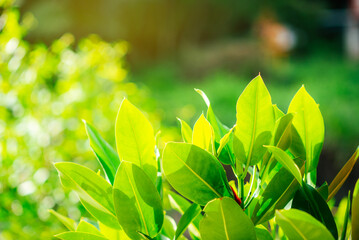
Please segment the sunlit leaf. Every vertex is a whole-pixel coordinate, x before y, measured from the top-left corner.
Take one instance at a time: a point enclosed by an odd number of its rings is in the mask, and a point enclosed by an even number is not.
[[[334,240],[334,239],[330,232],[326,228],[326,227],[309,214],[299,210],[295,209],[286,210],[276,211],[276,216],[275,220],[282,229],[287,237],[290,239],[299,239],[312,240],[323,239]]]
[[[126,234],[123,229],[117,229],[111,228],[105,225],[100,222],[99,223],[100,230],[103,235],[110,240],[130,240],[130,239]]]
[[[282,166],[286,168],[296,179],[298,182],[298,183],[302,184],[302,178],[300,170],[291,157],[285,152],[281,149],[277,147],[271,146],[264,146],[270,151],[271,151],[274,156],[275,159],[282,164]]]
[[[75,232],[71,231],[69,232],[65,232],[54,236],[56,237],[63,240],[110,240],[106,238],[105,237],[90,233],[82,232]]]
[[[218,160],[212,155],[206,151],[192,144],[182,143],[175,143],[171,142],[166,145],[163,154],[163,169],[167,179],[174,189],[184,196],[192,201],[201,205],[206,205],[211,199],[227,196],[232,196],[225,172]]]
[[[306,160],[307,168],[307,173],[317,168],[320,152],[321,152],[324,139],[324,124],[321,112],[320,111],[318,105],[314,100],[307,92],[303,86],[296,94],[292,100],[288,109],[288,113],[296,113],[292,123],[296,130],[305,149],[303,153],[301,148],[297,147],[297,144],[292,144],[291,149],[296,156],[302,157]],[[296,143],[300,140],[297,139],[292,140]],[[293,134],[293,138],[297,137]]]
[[[120,162],[119,158],[117,154],[113,149],[102,137],[93,126],[85,121],[84,122],[87,134],[89,139],[90,145],[97,158],[99,162],[103,168],[106,175],[111,183],[112,184],[113,184],[114,178],[118,167],[120,163]]]
[[[348,198],[346,207],[345,214],[343,222],[343,226],[341,235],[340,240],[345,240],[346,238],[347,228],[350,216],[348,215],[350,215],[351,201],[350,190],[348,193]]]
[[[266,228],[261,225],[257,225],[255,228],[255,229],[257,240],[273,240],[272,236],[271,235]]]
[[[235,150],[234,151],[239,162],[249,165],[253,165],[259,162],[262,158],[265,152],[263,145],[267,145],[270,143],[271,133],[274,127],[274,113],[270,95],[261,77],[262,76],[256,76],[247,86],[237,101],[237,111],[236,116],[237,120],[235,129],[234,146]]]
[[[280,110],[276,104],[273,104],[273,108],[274,112],[275,120],[277,120],[283,116],[284,116],[284,113]]]
[[[77,228],[77,226],[76,222],[72,219],[65,216],[51,209],[48,211],[55,216],[68,230],[73,231]]]
[[[96,227],[89,223],[83,220],[81,220],[76,230],[76,232],[84,232],[93,234],[98,235],[104,237]]]
[[[246,239],[253,240],[257,240],[254,226],[252,222],[248,216],[244,213],[242,209],[233,199],[226,197],[220,199],[216,199],[208,203],[204,210],[205,215],[203,219],[200,224],[200,230],[201,236],[203,240],[219,240],[217,239],[238,240]]]
[[[179,121],[181,125],[181,133],[183,141],[187,143],[192,143],[192,135],[193,133],[191,127],[183,120],[179,118],[177,118]]]
[[[155,156],[155,140],[153,128],[144,115],[126,99],[124,99],[119,110],[116,120],[116,143],[117,149],[120,159],[136,164],[143,169],[153,182],[155,182],[157,175],[157,164]]]
[[[116,213],[119,222],[126,234],[133,239],[142,239],[138,232],[141,232],[151,237],[155,237],[159,232],[163,223],[163,210],[160,196],[155,186],[145,172],[135,164],[129,162],[123,161],[118,170],[115,179],[113,194]]]
[[[214,134],[213,129],[211,125],[205,118],[203,114],[201,114],[201,115],[195,124],[193,130],[193,134],[192,138],[193,144],[198,146],[212,153],[212,152],[214,148]]]
[[[69,188],[75,190],[84,206],[93,216],[105,224],[111,227],[119,228],[119,225],[115,216],[115,214],[112,196],[112,186],[103,178],[99,176],[91,170],[75,163],[64,162],[62,163],[56,163],[55,165],[60,175],[61,181],[65,188]]]

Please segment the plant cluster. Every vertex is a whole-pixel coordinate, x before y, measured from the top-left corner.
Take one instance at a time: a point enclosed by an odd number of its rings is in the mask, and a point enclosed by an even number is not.
[[[78,225],[71,219],[52,211],[70,230],[56,236],[61,239],[185,239],[184,233],[187,229],[192,239],[332,239],[359,239],[359,183],[356,184],[352,200],[350,194],[346,205],[342,229],[338,229],[330,208],[327,202],[333,198],[348,176],[359,156],[358,148],[329,186],[325,183],[318,187],[316,183],[317,166],[324,139],[324,124],[318,105],[302,86],[290,103],[287,114],[271,103],[271,97],[261,77],[257,76],[248,85],[238,99],[237,104],[236,124],[230,129],[223,125],[214,113],[212,106],[206,95],[200,90],[196,90],[203,98],[208,108],[206,116],[201,115],[192,129],[188,124],[180,119],[183,142],[168,142],[161,153],[156,146],[156,140],[152,126],[142,113],[125,98],[121,104],[116,121],[116,152],[88,122],[84,122],[91,147],[103,169],[97,173],[83,166],[69,162],[55,163],[63,186],[76,191],[82,204],[97,222],[82,220]],[[235,176],[235,181],[228,181],[223,165],[229,165]],[[178,211],[182,216],[177,224],[169,214],[170,210]]]

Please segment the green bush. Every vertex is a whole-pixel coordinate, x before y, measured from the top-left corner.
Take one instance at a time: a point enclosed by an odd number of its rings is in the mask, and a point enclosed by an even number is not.
[[[353,198],[349,195],[340,232],[327,202],[332,199],[348,177],[359,156],[359,147],[328,187],[327,182],[320,186],[316,186],[316,175],[319,157],[324,139],[324,122],[318,105],[303,87],[296,93],[289,106],[287,114],[283,113],[277,106],[272,104],[271,97],[261,77],[259,75],[249,83],[237,101],[236,124],[230,129],[223,125],[215,115],[209,100],[202,90],[196,90],[203,98],[208,108],[206,116],[201,115],[192,129],[188,124],[180,119],[183,142],[168,142],[162,151],[156,147],[156,140],[152,126],[142,113],[127,100],[123,100],[117,115],[115,131],[117,153],[100,135],[93,126],[85,122],[86,129],[92,149],[102,167],[97,173],[81,165],[68,162],[55,163],[63,186],[76,192],[87,211],[93,216],[89,219],[82,219],[77,226],[76,221],[54,212],[52,213],[68,227],[69,231],[55,235],[61,239],[161,239],[185,239],[183,233],[188,229],[190,236],[194,239],[286,239],[339,239],[356,239],[359,230],[357,213],[359,181],[354,191]],[[183,215],[177,224],[169,214],[172,209]],[[224,166],[235,175],[235,181],[228,181]],[[352,208],[351,221],[349,214]]]
[[[19,12],[12,5],[12,1],[1,1],[0,58],[0,174],[0,239],[48,239],[56,232],[64,228],[51,218],[48,209],[55,208],[60,212],[68,214],[75,219],[79,218],[83,209],[78,207],[76,196],[66,197],[58,183],[56,171],[51,164],[55,161],[76,161],[82,163],[88,162],[90,166],[95,167],[96,163],[89,161],[92,157],[87,148],[87,138],[79,119],[87,119],[99,125],[107,139],[114,139],[111,121],[116,115],[118,106],[125,95],[146,109],[150,109],[152,103],[148,99],[148,92],[125,80],[127,74],[123,57],[127,51],[127,42],[106,43],[94,35],[81,40],[75,45],[72,35],[66,34],[48,46],[41,44],[32,44],[24,40],[31,17],[24,16],[20,22]],[[152,121],[158,122],[157,115],[150,114]]]

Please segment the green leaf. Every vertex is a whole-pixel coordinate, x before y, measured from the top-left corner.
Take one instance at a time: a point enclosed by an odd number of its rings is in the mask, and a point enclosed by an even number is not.
[[[198,146],[203,149],[207,150],[207,151],[212,153],[212,152],[214,148],[214,134],[213,129],[211,125],[205,118],[202,113],[199,118],[196,122],[193,129],[193,134],[192,141],[193,139],[193,144]]]
[[[100,222],[99,221],[99,225],[101,233],[108,239],[111,240],[130,240],[130,239],[126,234],[123,229],[119,230],[117,229],[111,228],[105,225]]]
[[[325,182],[318,188],[317,189],[318,193],[322,196],[323,199],[327,199],[328,197],[329,192],[328,187],[328,186],[327,182]]]
[[[350,213],[351,203],[350,196],[350,192],[349,190],[348,195],[346,209],[344,218],[343,222],[343,226],[341,235],[340,240],[344,240],[346,239],[347,227],[349,221],[350,215],[349,217]]]
[[[276,146],[281,149],[284,150],[288,149],[291,144],[291,127],[294,116],[295,115],[290,113],[283,116],[279,119],[278,119],[276,123],[276,127],[273,141],[273,145]]]
[[[265,189],[258,202],[257,203],[253,212],[252,219],[255,225],[260,224],[272,218],[276,209],[280,209],[284,208],[293,197],[295,193],[300,185],[298,182],[288,170],[282,167],[274,176]],[[304,169],[304,162],[300,159],[295,159],[296,164],[301,167],[302,173]]]
[[[334,196],[335,196],[338,191],[344,183],[348,177],[352,170],[359,156],[359,148],[358,146],[356,150],[354,153],[351,157],[339,172],[329,186],[329,196],[327,200],[328,201]]]
[[[178,239],[185,231],[191,222],[200,214],[201,210],[200,206],[198,204],[194,203],[186,210],[186,211],[181,218],[177,226],[177,228],[175,234],[175,238],[173,239]]]
[[[315,170],[318,164],[319,157],[322,147],[324,139],[324,124],[322,116],[317,103],[314,100],[305,90],[303,85],[291,101],[288,111],[288,113],[296,113],[292,123],[296,130],[305,148],[305,152],[304,152],[294,144],[291,149],[296,156],[304,157],[306,161],[307,167],[307,173]],[[294,140],[294,142],[298,142],[298,140]],[[296,136],[294,134],[293,138]]]
[[[117,150],[121,160],[131,162],[141,167],[148,175],[153,183],[156,181],[157,173],[157,164],[155,156],[155,140],[153,128],[150,123],[141,112],[126,99],[124,99],[119,110],[116,121],[116,140]]]
[[[338,238],[338,234],[337,227],[330,209],[326,202],[323,198],[317,191],[317,190],[312,187],[307,183],[303,182],[302,189],[298,190],[293,200],[292,207],[306,212],[310,214],[314,217],[319,221],[324,224],[331,233],[336,240]]]
[[[281,228],[289,239],[297,239],[312,240],[323,239],[334,240],[334,239],[330,232],[326,228],[326,227],[309,214],[299,210],[295,209],[286,210],[276,211],[276,221]]]
[[[282,166],[286,168],[296,179],[300,185],[302,182],[302,176],[300,171],[298,167],[290,156],[285,152],[281,149],[277,147],[271,146],[264,146],[270,151],[271,151],[274,156],[275,159],[282,164]]]
[[[276,104],[273,104],[273,108],[274,112],[275,120],[277,120],[283,116],[284,116],[284,113],[280,110]]]
[[[237,112],[236,116],[237,120],[235,129],[234,148],[238,148],[234,150],[234,151],[239,162],[246,164],[245,166],[254,165],[261,160],[265,152],[263,145],[267,145],[270,143],[271,133],[274,127],[274,113],[270,95],[260,75],[258,76],[252,80],[245,89],[237,101]]]
[[[108,239],[102,236],[97,235],[95,234],[83,232],[75,232],[71,231],[69,232],[65,232],[54,236],[56,237],[63,240],[108,240]]]
[[[163,154],[163,169],[167,179],[174,189],[180,193],[180,194],[194,202],[201,205],[205,205],[212,199],[225,196],[232,196],[225,172],[222,166],[216,158],[206,151],[192,144],[171,142],[166,145]]]
[[[114,208],[112,196],[112,186],[103,178],[99,176],[93,171],[87,168],[74,163],[64,162],[61,163],[55,163],[55,167],[56,167],[60,175],[61,181],[65,188],[69,188],[76,191],[82,203],[87,210],[97,219],[107,225],[114,228],[120,228],[116,218]]]
[[[352,239],[359,239],[359,179],[356,183],[353,193],[352,206],[351,212],[352,214]]]
[[[219,142],[221,139],[228,131],[227,127],[224,126],[219,120],[216,115],[215,115],[209,100],[205,93],[201,90],[199,89],[195,89],[196,92],[199,93],[205,102],[208,108],[207,110],[207,114],[206,115],[209,122],[213,128],[215,137],[215,141]]]
[[[110,182],[113,184],[114,178],[118,167],[120,163],[120,160],[117,154],[113,148],[104,140],[94,127],[85,121],[83,120],[86,130],[89,139],[90,145],[98,160]]]
[[[51,209],[48,211],[55,216],[68,230],[73,231],[77,228],[77,226],[76,222],[72,219],[65,216]]]
[[[83,220],[81,220],[76,230],[76,232],[84,232],[93,234],[98,235],[104,237],[96,227],[89,223]]]
[[[141,235],[137,232],[141,232],[151,237],[155,237],[161,229],[163,222],[163,210],[160,196],[155,186],[145,172],[135,164],[129,162],[123,161],[118,169],[115,180],[113,193],[116,213],[119,222],[126,234],[133,239],[141,239]]]
[[[271,235],[266,228],[261,225],[259,225],[255,227],[255,229],[257,240],[273,240],[272,236]]]
[[[204,210],[205,214],[203,219],[200,224],[200,230],[201,236],[203,240],[212,240],[225,239],[229,240],[233,239],[240,240],[244,239],[253,240],[257,240],[254,226],[252,222],[248,216],[244,213],[242,209],[233,199],[226,197],[220,199],[216,199],[208,203]]]
[[[177,118],[181,125],[181,132],[183,141],[187,143],[192,143],[192,135],[193,133],[191,128],[185,121],[180,119],[181,118]]]

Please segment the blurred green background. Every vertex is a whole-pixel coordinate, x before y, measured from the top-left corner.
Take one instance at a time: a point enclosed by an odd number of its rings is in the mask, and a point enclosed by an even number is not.
[[[98,166],[89,146],[81,119],[85,119],[94,124],[110,143],[114,143],[114,121],[120,103],[125,96],[147,114],[156,131],[161,130],[160,145],[167,141],[179,139],[179,127],[176,116],[193,124],[205,108],[201,98],[193,89],[198,88],[206,92],[212,103],[215,112],[226,125],[231,126],[235,123],[235,103],[248,82],[260,72],[272,96],[273,101],[285,112],[291,99],[302,84],[320,105],[326,127],[326,136],[319,166],[318,183],[330,182],[355,149],[359,142],[359,8],[354,1],[311,1],[281,0],[277,1],[209,0],[190,1],[186,0],[108,0],[104,1],[88,0],[24,0],[20,1],[0,0],[0,229],[0,239],[49,239],[64,228],[46,210],[52,208],[77,220],[85,210],[79,206],[77,197],[71,192],[64,192],[52,163],[60,161],[71,161],[83,164],[95,170]],[[357,165],[339,196],[344,196],[359,176],[359,169]]]

